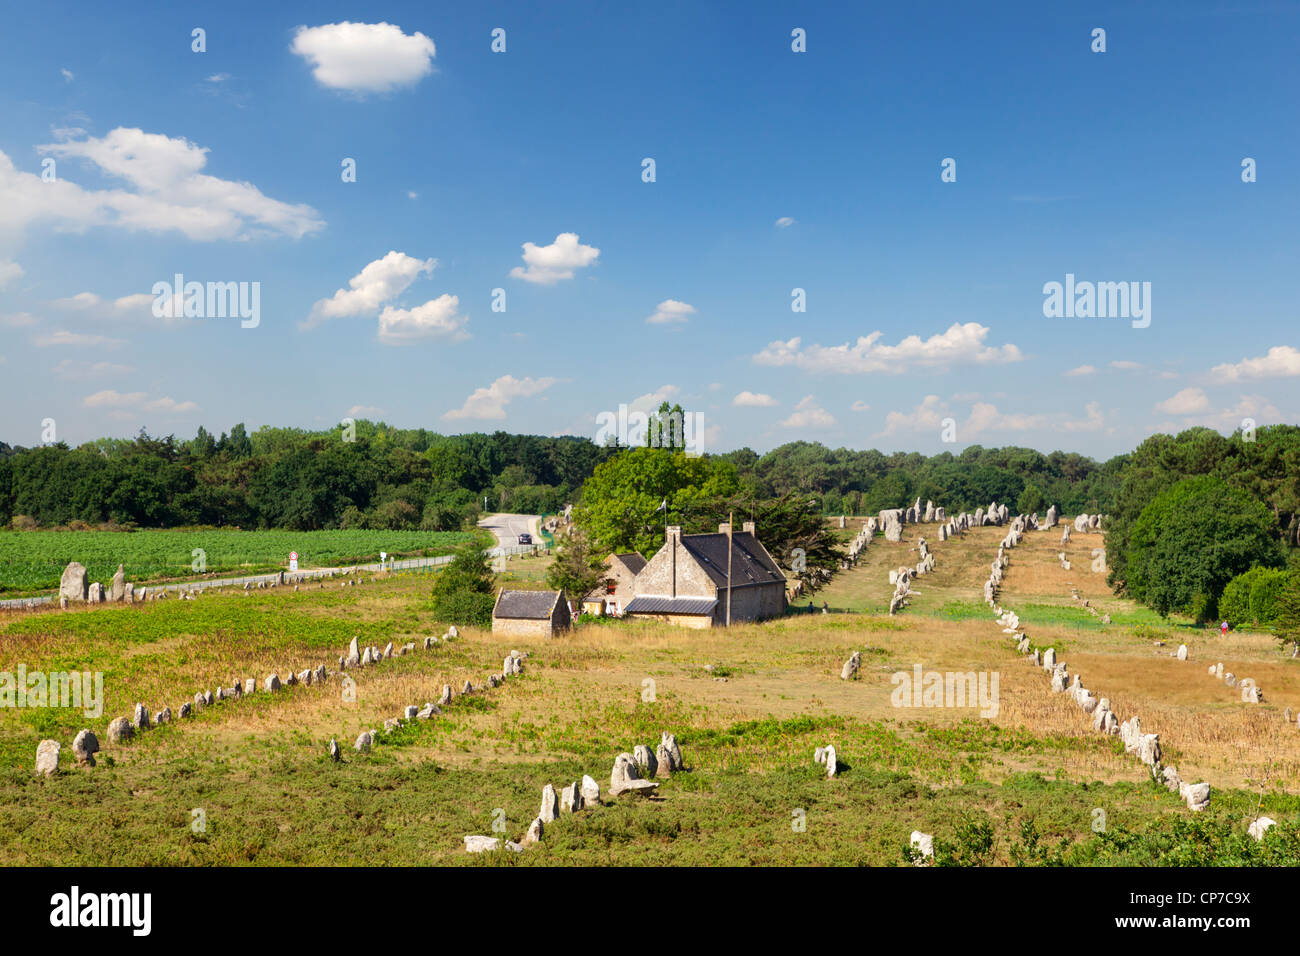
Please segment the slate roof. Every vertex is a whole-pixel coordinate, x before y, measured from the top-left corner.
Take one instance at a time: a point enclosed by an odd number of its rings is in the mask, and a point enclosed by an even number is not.
[[[623,565],[630,573],[634,575],[638,573],[645,567],[648,562],[646,558],[637,552],[631,552],[623,554],[615,554],[611,555],[611,560],[616,561]]]
[[[537,620],[548,619],[559,598],[559,591],[503,590],[499,596],[493,611],[493,617],[507,619],[526,619]]]
[[[784,589],[786,577],[753,535],[747,531],[732,534],[732,555],[731,584],[733,588],[759,584],[780,583]],[[723,533],[687,534],[681,537],[681,544],[707,572],[716,586],[725,588],[727,584],[727,535]]]
[[[662,614],[711,615],[719,602],[715,599],[703,598],[638,596],[623,609],[625,614],[645,613]]]

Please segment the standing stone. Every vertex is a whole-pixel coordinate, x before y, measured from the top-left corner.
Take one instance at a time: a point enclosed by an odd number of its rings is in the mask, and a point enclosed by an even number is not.
[[[579,783],[573,782],[562,789],[560,797],[560,810],[564,813],[573,813],[583,809],[583,799]]]
[[[184,702],[180,707],[178,713],[179,718],[186,718],[192,715],[194,709],[192,704],[189,702]]]
[[[94,756],[99,750],[99,743],[96,736],[88,729],[82,729],[75,737],[72,745],[73,753],[79,764],[86,766],[95,766]]]
[[[273,673],[266,678],[264,682],[265,691],[272,692],[279,690],[281,687],[281,683],[278,675]]]
[[[538,819],[545,823],[551,822],[558,818],[559,812],[559,802],[554,786],[548,783],[544,787],[542,793],[541,806]]]
[[[536,818],[530,825],[528,830],[520,842],[525,845],[534,844],[540,842],[543,836],[544,830],[543,822],[540,818]]]
[[[600,801],[600,795],[599,786],[595,780],[588,775],[584,775],[581,782],[580,793],[584,806],[591,806],[598,805]]]
[[[861,663],[861,653],[858,651],[854,651],[848,660],[844,664],[840,675],[842,680],[850,680],[856,677],[859,672]]]
[[[1056,653],[1054,648],[1048,648],[1043,652],[1042,667],[1046,670],[1051,671],[1055,669],[1056,661]]]
[[[337,762],[340,761],[341,757],[340,749],[335,738],[331,738],[328,747],[328,752],[333,762]]]
[[[442,693],[437,703],[441,707],[445,707],[449,705],[452,699],[452,690],[449,685],[443,685]]]
[[[154,722],[155,726],[159,726],[170,723],[172,719],[172,713],[169,707],[165,706],[154,715]]]
[[[130,740],[134,732],[131,723],[124,717],[117,717],[108,725],[107,732],[108,740],[112,743],[116,744],[125,742]]]
[[[86,599],[88,603],[95,604],[102,603],[104,599],[103,585],[97,581],[89,585]]]
[[[833,777],[837,775],[838,769],[837,757],[835,749],[832,745],[828,745],[825,749],[824,755],[827,773],[827,777]]]
[[[657,783],[645,780],[640,777],[637,766],[631,754],[621,753],[616,757],[611,774],[610,795],[615,797],[628,792],[648,792],[659,787]],[[660,767],[664,766],[661,761]]]
[[[354,745],[354,749],[359,752],[366,752],[370,750],[373,745],[374,737],[372,731],[363,731],[358,737]]]
[[[243,695],[255,695],[257,683],[255,678],[250,677],[244,681],[243,690]]]
[[[147,729],[150,723],[149,712],[142,703],[137,703],[133,711],[132,724],[135,729],[140,730]]]
[[[126,598],[126,584],[123,564],[119,564],[118,568],[111,581],[108,596],[109,600],[115,602],[123,602]]]
[[[1252,821],[1248,828],[1248,834],[1257,841],[1262,841],[1265,835],[1270,828],[1276,825],[1276,821],[1266,816],[1262,816]]]
[[[393,642],[389,641],[387,644],[382,655],[383,659],[389,659],[393,656],[394,648]]]
[[[465,835],[464,839],[466,852],[473,853],[494,852],[500,849],[501,842],[499,838],[482,835]]]
[[[1187,660],[1188,654],[1188,650],[1186,644],[1180,644],[1177,653],[1177,659],[1181,661]]]
[[[645,745],[639,744],[634,747],[633,756],[638,768],[646,779],[654,778],[657,774],[658,760],[655,754]]]
[[[58,764],[61,747],[60,742],[50,739],[45,739],[40,742],[37,749],[35,769],[36,773],[51,777],[58,772]]]
[[[915,861],[915,865],[920,866],[929,865],[933,860],[934,855],[933,848],[933,836],[919,831],[913,831],[910,837],[910,845],[919,852],[919,858]]]
[[[404,717],[408,720],[416,718],[419,712],[419,708],[414,705],[408,705],[404,711]]]
[[[1195,784],[1181,784],[1180,795],[1193,812],[1203,811],[1209,804],[1211,791],[1208,783],[1203,782]]]
[[[88,593],[87,573],[84,566],[77,562],[70,562],[63,571],[60,584],[60,597],[71,603],[86,602]]]
[[[358,645],[358,637],[354,636],[349,645],[348,653],[343,666],[355,667],[361,665],[361,657]]]
[[[462,694],[468,695],[473,693],[474,689],[472,683],[468,680],[466,680],[462,689]]]

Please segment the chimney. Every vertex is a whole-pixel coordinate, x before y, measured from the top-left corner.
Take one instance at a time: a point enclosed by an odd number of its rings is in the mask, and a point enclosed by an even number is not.
[[[748,533],[756,536],[755,525],[755,521],[745,521],[742,525],[742,529],[744,533]]]
[[[731,525],[725,522],[719,524],[718,529],[718,534],[729,534],[731,531]]]
[[[671,545],[670,557],[671,579],[671,589],[670,596],[674,598],[677,596],[677,551],[680,544],[681,526],[665,526],[666,545]]]

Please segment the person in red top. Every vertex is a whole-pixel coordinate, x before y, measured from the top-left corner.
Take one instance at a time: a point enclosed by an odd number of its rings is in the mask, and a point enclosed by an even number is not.
[[[1229,626],[1228,622],[1226,620],[1221,623],[1221,636],[1226,637],[1228,632]]]

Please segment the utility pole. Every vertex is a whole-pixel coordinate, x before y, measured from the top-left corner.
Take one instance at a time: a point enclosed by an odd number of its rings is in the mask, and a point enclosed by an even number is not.
[[[726,618],[726,626],[730,627],[731,607],[732,552],[732,540],[734,512],[729,512],[728,530],[727,539],[728,552],[727,573]]]

